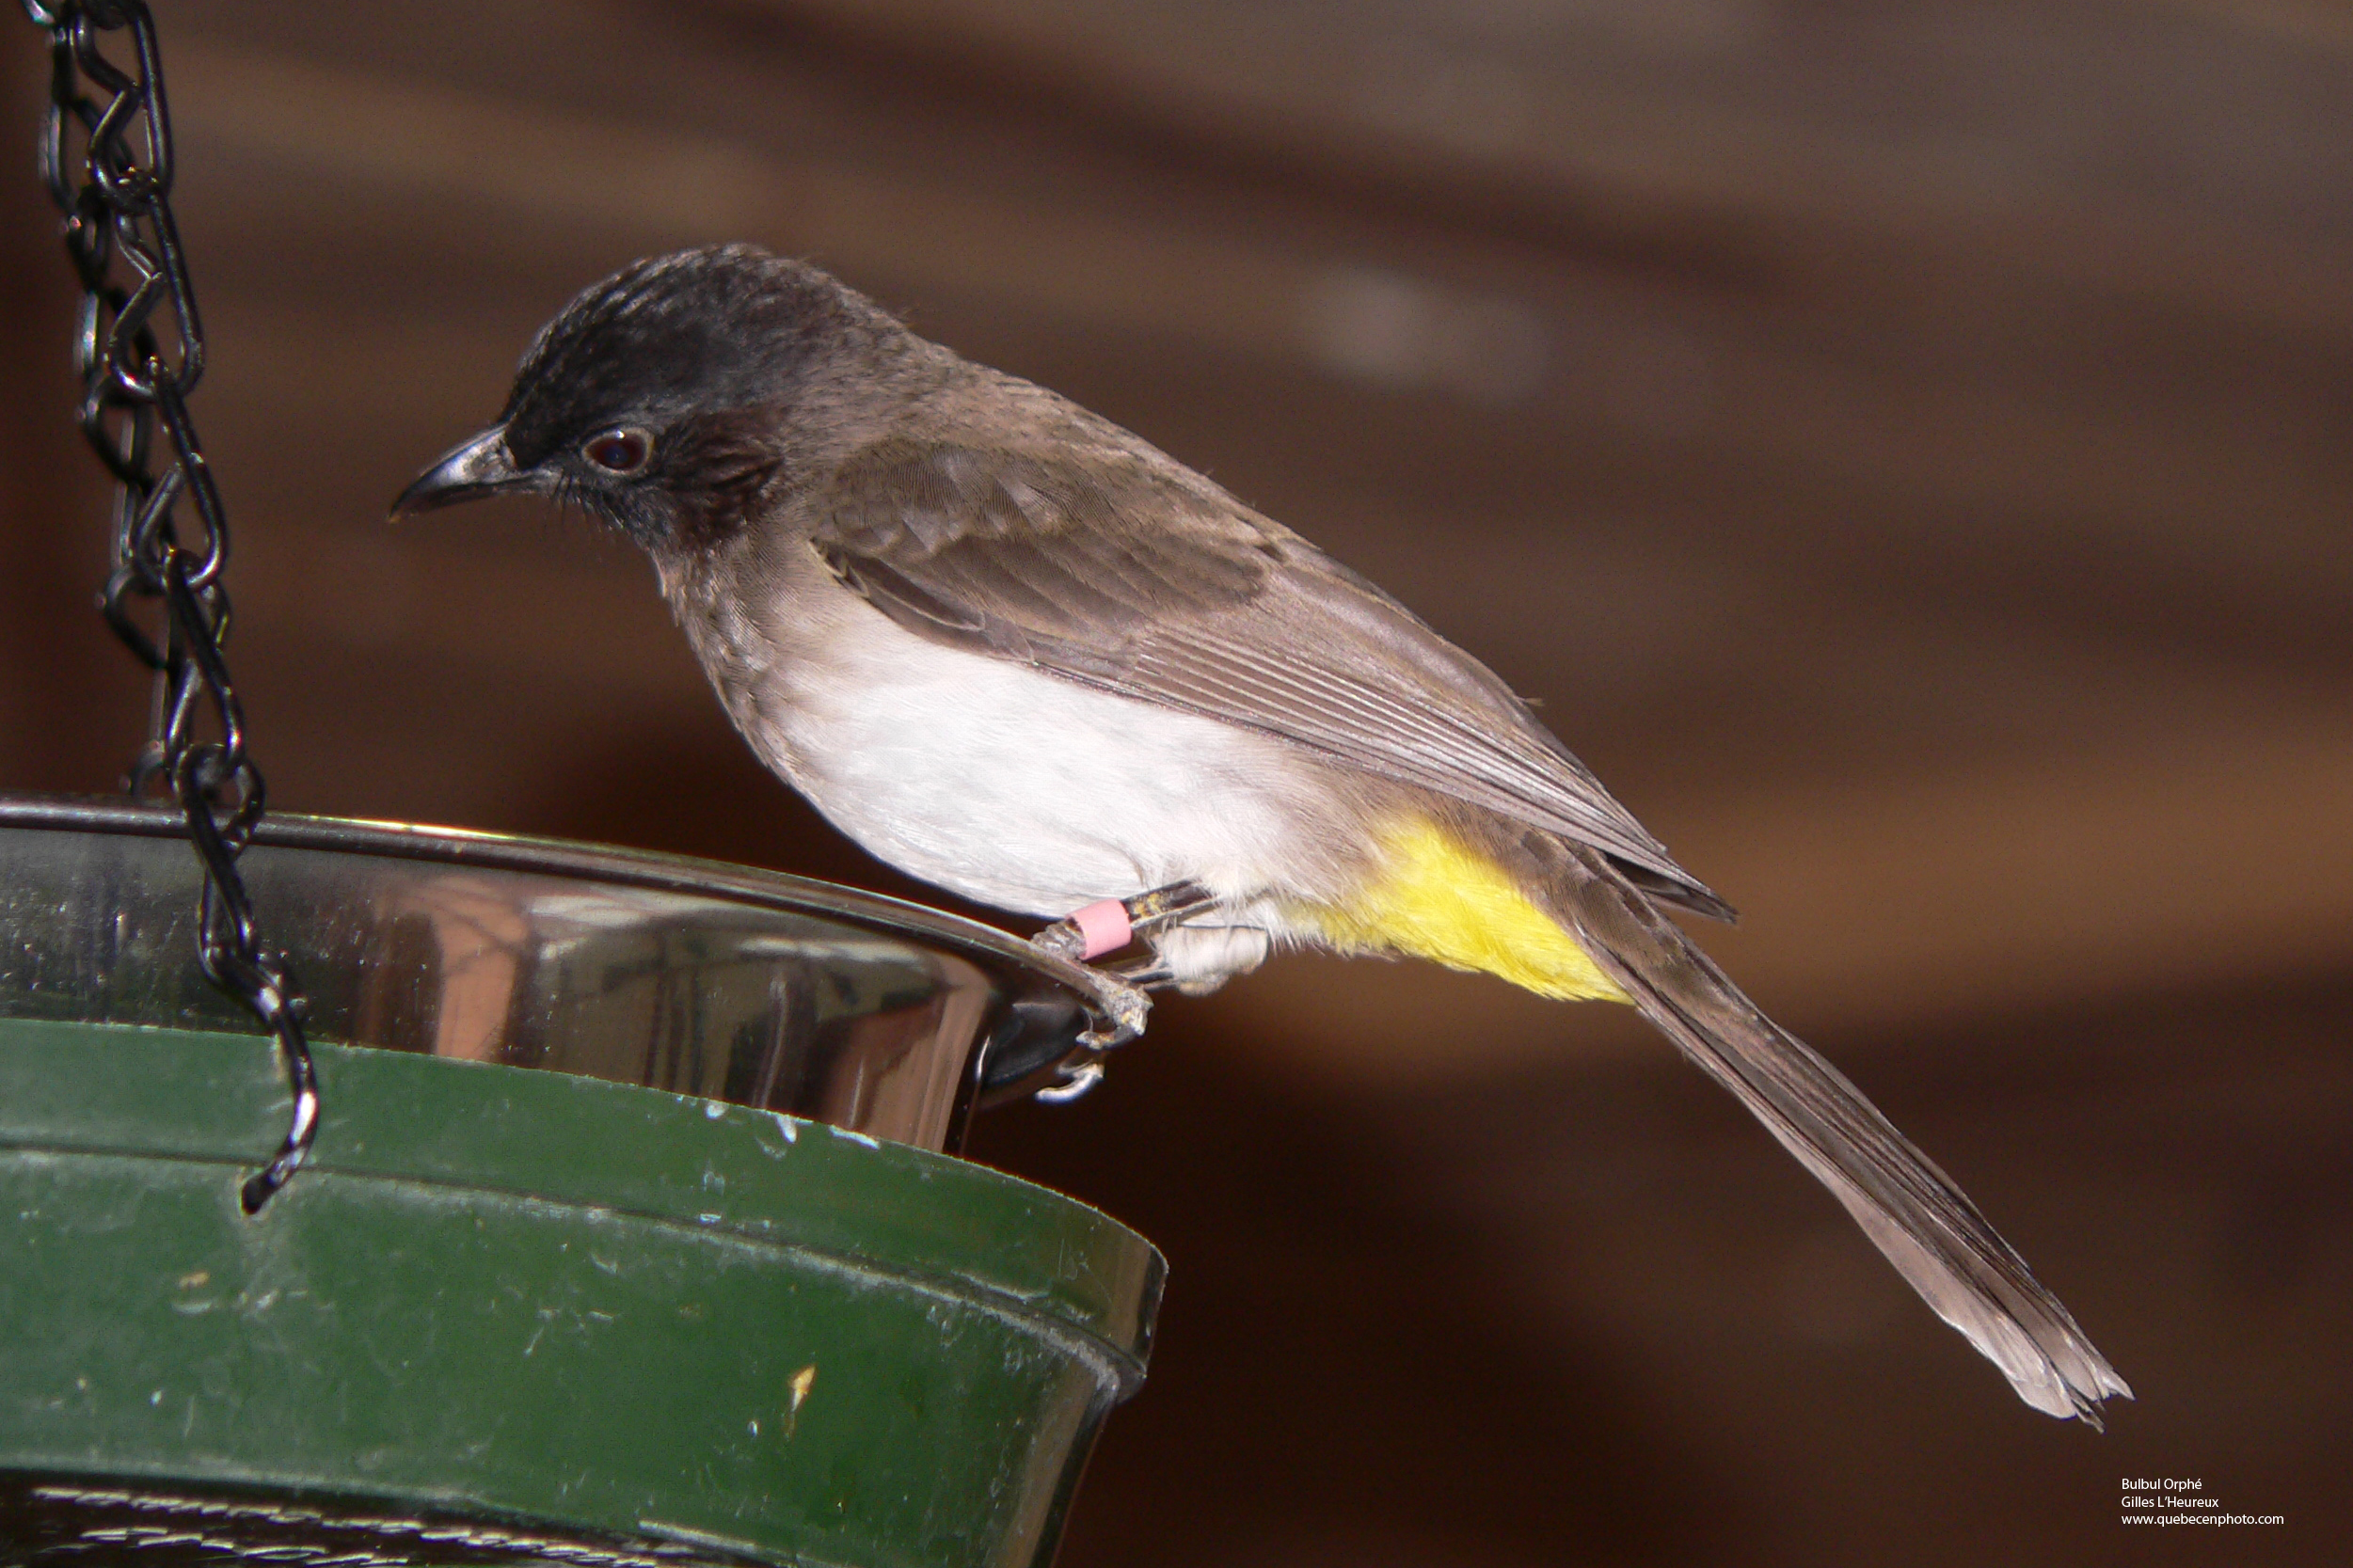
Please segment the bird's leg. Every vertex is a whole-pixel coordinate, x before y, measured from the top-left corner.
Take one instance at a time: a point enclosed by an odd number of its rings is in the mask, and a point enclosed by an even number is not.
[[[1101,966],[1101,972],[1129,986],[1147,991],[1162,990],[1178,983],[1175,972],[1155,953],[1125,963]]]
[[[1076,962],[1086,962],[1121,949],[1137,940],[1178,924],[1215,906],[1216,897],[1198,883],[1184,881],[1148,891],[1124,900],[1105,899],[1087,906],[1044,928],[1030,940],[1044,954]],[[1131,984],[1151,984],[1155,982],[1123,974],[1120,976]]]

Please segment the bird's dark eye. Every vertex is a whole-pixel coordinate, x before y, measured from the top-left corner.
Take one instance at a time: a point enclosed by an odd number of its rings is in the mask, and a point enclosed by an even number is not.
[[[616,476],[631,476],[644,469],[651,455],[651,439],[644,432],[631,428],[614,428],[601,433],[588,440],[581,449],[581,455],[590,465]]]

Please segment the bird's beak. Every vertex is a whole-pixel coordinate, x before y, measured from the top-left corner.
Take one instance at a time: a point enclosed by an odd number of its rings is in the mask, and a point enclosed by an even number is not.
[[[390,516],[397,518],[496,494],[532,491],[540,487],[535,476],[517,469],[506,444],[503,425],[491,427],[453,450],[406,487],[391,505]]]

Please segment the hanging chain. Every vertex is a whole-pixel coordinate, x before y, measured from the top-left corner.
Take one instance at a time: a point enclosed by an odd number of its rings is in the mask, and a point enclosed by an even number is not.
[[[77,350],[85,394],[78,414],[82,432],[117,483],[110,573],[99,603],[114,633],[158,676],[153,735],[131,767],[130,791],[140,795],[161,781],[180,804],[203,871],[197,953],[206,977],[242,1001],[275,1036],[294,1091],[291,1125],[278,1154],[242,1187],[245,1211],[255,1213],[305,1161],[317,1127],[320,1101],[303,1028],[306,1006],[280,956],[262,949],[237,863],[264,809],[264,781],[247,753],[244,719],[222,653],[231,617],[221,578],[231,541],[224,512],[185,405],[204,369],[203,337],[168,196],[174,174],[168,119],[152,19],[143,0],[24,0],[28,14],[50,34],[52,93],[40,150],[41,173],[61,214],[67,252],[83,289]],[[127,30],[127,71],[101,53],[101,34]],[[133,612],[134,600],[161,601],[160,627],[151,634]],[[183,528],[182,500],[194,515],[194,529]],[[81,158],[69,156],[69,139],[80,137]]]

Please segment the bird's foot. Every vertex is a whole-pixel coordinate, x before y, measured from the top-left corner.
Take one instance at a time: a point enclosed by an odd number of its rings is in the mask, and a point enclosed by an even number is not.
[[[1151,1002],[1145,987],[1112,970],[1091,970],[1098,983],[1097,996],[1105,1015],[1105,1025],[1079,1035],[1078,1044],[1099,1053],[1137,1038],[1145,1031]]]
[[[1057,1083],[1034,1092],[1034,1099],[1049,1104],[1067,1104],[1089,1094],[1105,1076],[1105,1052],[1138,1037],[1145,1030],[1151,1002],[1144,987],[1110,970],[1088,969],[1094,985],[1090,987],[1102,1023],[1076,1036],[1074,1043],[1084,1053],[1067,1059],[1058,1067]]]
[[[1090,960],[1122,950],[1215,906],[1215,897],[1197,884],[1185,882],[1150,891],[1125,900],[1102,900],[1047,927],[1030,940],[1041,954],[1086,967],[1103,1022],[1077,1037],[1077,1044],[1092,1054],[1062,1070],[1061,1083],[1037,1093],[1037,1098],[1056,1104],[1074,1100],[1090,1090],[1105,1073],[1102,1053],[1143,1034],[1150,1010],[1149,991],[1177,984],[1179,978],[1155,953],[1121,965],[1094,966]]]
[[[1035,1092],[1035,1099],[1058,1105],[1081,1098],[1097,1085],[1105,1074],[1105,1053],[1141,1036],[1147,1025],[1151,1003],[1148,990],[1171,983],[1174,978],[1151,959],[1120,968],[1083,966],[1089,983],[1086,988],[1097,1023],[1072,1040],[1078,1052],[1060,1065],[1057,1083]]]

